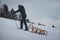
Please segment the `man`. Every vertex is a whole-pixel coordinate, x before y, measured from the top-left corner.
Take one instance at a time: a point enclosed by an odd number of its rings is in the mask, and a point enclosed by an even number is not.
[[[25,24],[25,28],[26,32],[28,29],[26,21],[26,17],[27,17],[24,6],[22,5],[18,5],[19,10],[18,8],[17,12],[16,10],[15,13],[18,12],[20,12],[22,17],[21,21],[21,25],[20,29],[24,28],[23,27],[23,23]]]

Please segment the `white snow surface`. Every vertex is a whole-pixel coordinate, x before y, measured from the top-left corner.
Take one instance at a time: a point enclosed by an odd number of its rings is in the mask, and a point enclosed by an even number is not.
[[[26,31],[24,31],[20,29],[17,30],[17,26],[19,27],[18,28],[21,26],[19,24],[21,23],[18,21],[14,22],[16,21],[14,20],[3,18],[0,17],[0,40],[60,40],[60,27],[56,27],[54,28],[47,26],[42,26],[34,25],[37,27],[47,30],[48,34],[46,35],[40,35],[36,34]],[[17,25],[16,27],[16,22],[17,24]]]

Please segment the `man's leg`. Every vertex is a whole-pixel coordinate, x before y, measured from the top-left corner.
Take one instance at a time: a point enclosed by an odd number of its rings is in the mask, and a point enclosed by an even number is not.
[[[28,30],[27,23],[26,24],[26,19],[23,19],[23,21],[25,25],[25,30]]]
[[[23,20],[21,20],[20,24],[21,22],[21,26],[20,29],[24,28],[23,27]]]

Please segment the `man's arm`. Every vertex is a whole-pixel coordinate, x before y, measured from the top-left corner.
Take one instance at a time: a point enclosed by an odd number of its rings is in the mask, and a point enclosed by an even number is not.
[[[19,10],[18,10],[16,11],[12,12],[15,13],[19,12]]]

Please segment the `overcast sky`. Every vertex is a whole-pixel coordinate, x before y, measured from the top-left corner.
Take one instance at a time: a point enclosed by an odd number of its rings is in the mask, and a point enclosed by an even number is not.
[[[60,25],[60,0],[2,0],[2,4],[6,3],[8,6],[8,7],[10,11],[13,7],[15,11],[16,10],[18,9],[18,4],[24,5],[26,11],[27,17],[28,18],[32,20],[30,21],[40,22],[48,25],[52,25],[53,24],[57,26],[60,26],[59,23]]]

